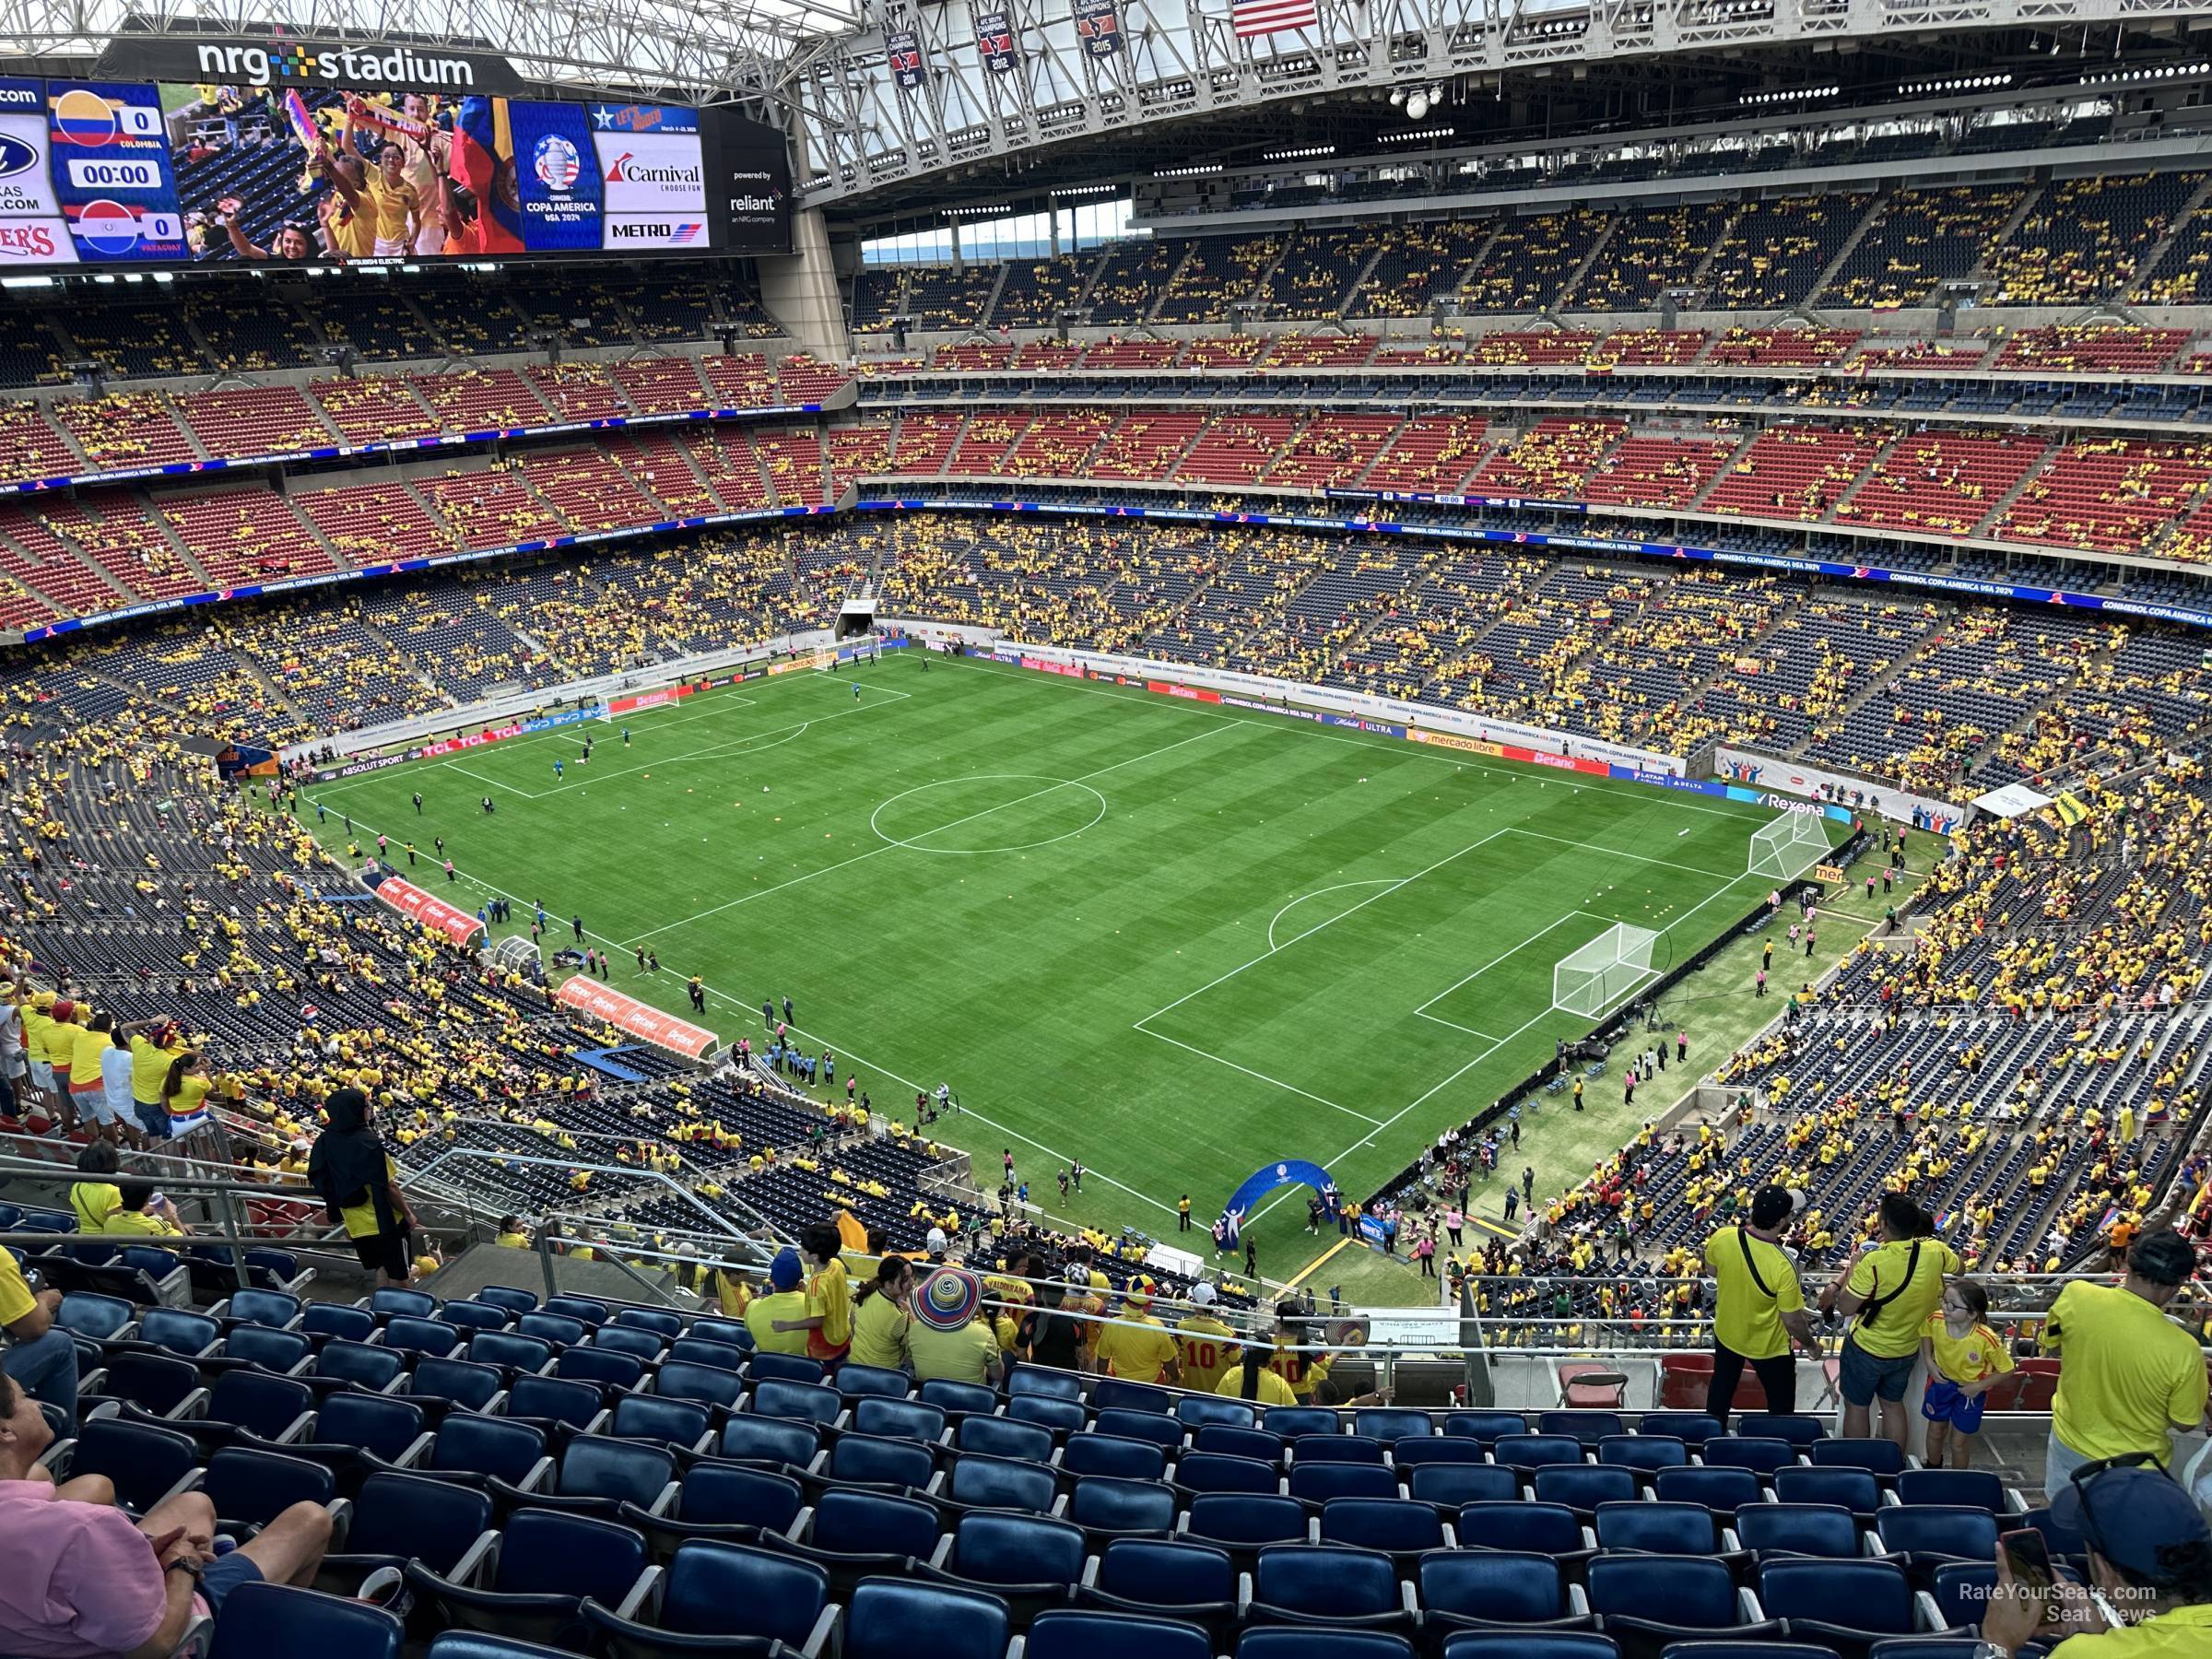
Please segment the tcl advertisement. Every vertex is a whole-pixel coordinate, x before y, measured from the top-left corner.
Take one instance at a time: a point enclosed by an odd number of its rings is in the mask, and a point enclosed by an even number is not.
[[[333,66],[384,61],[333,50],[315,58],[317,73],[229,74],[224,59],[200,81],[0,79],[0,272],[11,267],[249,263],[321,265],[494,257],[780,252],[789,249],[789,171],[781,134],[722,110],[701,111],[645,103],[540,103],[478,90],[401,89],[335,79]],[[460,60],[424,60],[444,81],[470,88]]]

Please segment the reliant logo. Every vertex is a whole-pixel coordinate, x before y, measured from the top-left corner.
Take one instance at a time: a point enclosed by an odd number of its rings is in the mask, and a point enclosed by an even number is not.
[[[736,195],[729,198],[729,211],[733,213],[758,213],[773,212],[779,206],[780,198],[775,195]]]
[[[197,47],[198,68],[207,76],[265,87],[277,80],[316,80],[364,87],[407,86],[466,88],[475,86],[475,68],[466,59],[429,55],[401,46],[380,52],[284,41],[266,46],[204,44]]]
[[[606,175],[606,182],[653,184],[700,185],[703,179],[703,169],[697,165],[655,165],[637,162],[627,150],[614,159]]]

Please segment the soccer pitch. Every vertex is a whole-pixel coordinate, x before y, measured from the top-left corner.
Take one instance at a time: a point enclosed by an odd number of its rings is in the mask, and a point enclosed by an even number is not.
[[[1771,883],[1746,875],[1749,840],[1770,811],[973,661],[893,652],[878,665],[755,680],[626,721],[573,726],[317,787],[302,806],[334,852],[384,832],[402,874],[473,909],[488,888],[512,897],[523,929],[536,900],[555,918],[547,947],[570,943],[570,915],[617,953],[616,984],[680,1013],[688,974],[704,978],[712,1027],[763,1046],[761,1001],[791,996],[801,1039],[903,1117],[918,1090],[950,1081],[967,1108],[932,1132],[973,1154],[980,1183],[994,1187],[1004,1147],[1048,1215],[1061,1213],[1053,1176],[1072,1157],[1088,1170],[1071,1220],[1174,1235],[1176,1197],[1187,1191],[1201,1229],[1241,1181],[1265,1161],[1311,1158],[1361,1197],[1443,1129],[1474,1114],[1593,1021],[1551,1008],[1554,962],[1622,922],[1659,931],[1655,965],[1685,959],[1734,922]],[[1267,1273],[1302,1265],[1303,1198],[1286,1188],[1247,1227]],[[449,888],[430,843],[441,834],[463,879]],[[632,949],[658,951],[659,975],[638,975]]]

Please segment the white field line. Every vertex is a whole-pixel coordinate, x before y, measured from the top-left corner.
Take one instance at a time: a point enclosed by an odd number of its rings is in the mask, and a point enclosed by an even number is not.
[[[1187,1052],[1228,1067],[1260,1081],[1360,1120],[1371,1125],[1377,1124],[1379,1121],[1369,1115],[1200,1048],[1159,1032],[1147,1030],[1145,1034],[1170,1043]]]

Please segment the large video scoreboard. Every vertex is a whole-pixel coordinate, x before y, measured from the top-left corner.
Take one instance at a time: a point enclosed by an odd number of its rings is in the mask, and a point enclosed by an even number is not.
[[[157,73],[194,73],[197,79],[0,79],[0,271],[76,266],[176,267],[231,262],[312,265],[551,257],[783,253],[790,248],[790,176],[782,135],[724,108],[527,100],[497,89],[513,80],[504,63],[463,54],[118,41],[110,57],[158,61]]]

